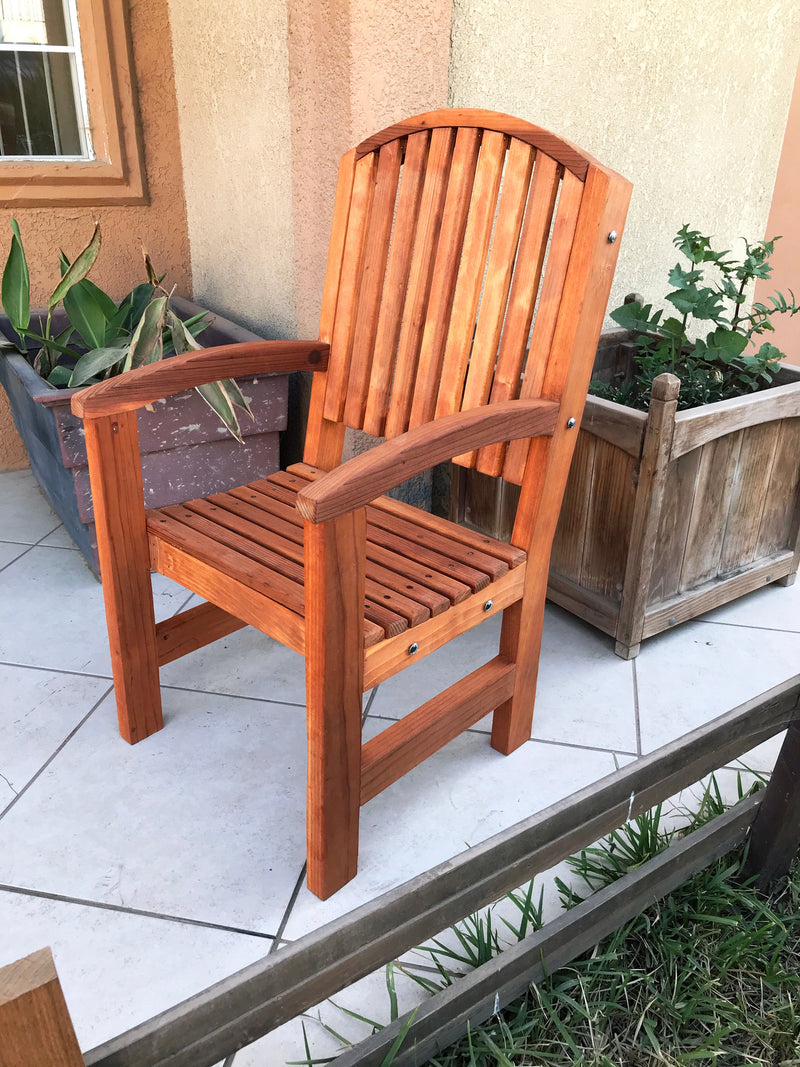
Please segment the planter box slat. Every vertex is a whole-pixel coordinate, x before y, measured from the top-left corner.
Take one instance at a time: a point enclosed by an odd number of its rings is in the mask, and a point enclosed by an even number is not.
[[[677,416],[671,458],[676,459],[681,455],[719,437],[766,422],[795,416],[800,408],[800,368],[783,368],[791,372],[796,370],[796,380],[790,384],[680,412]]]
[[[718,571],[720,555],[730,506],[733,478],[741,446],[741,432],[717,439],[702,446],[699,467],[687,537],[679,588],[682,592],[708,580]]]
[[[597,440],[591,482],[592,488],[586,523],[586,529],[581,572],[581,584],[586,588],[619,603],[622,590],[635,497],[633,486],[634,460],[626,453],[604,440]],[[614,524],[608,522],[609,512],[615,516]]]
[[[797,547],[798,537],[797,527],[800,508],[800,418],[793,418],[782,423],[770,480],[770,485],[765,499],[758,539],[757,555],[768,554],[791,545]]]
[[[753,427],[747,434],[743,432],[738,462],[734,471],[729,511],[719,561],[719,569],[721,573],[749,564],[755,559],[762,519],[780,433],[780,423],[772,422]]]
[[[658,550],[654,559],[648,602],[653,603],[668,599],[679,592],[681,573],[692,509],[692,502],[697,481],[701,455],[700,449],[683,456],[668,467],[657,537]]]
[[[793,573],[797,566],[795,555],[790,551],[784,551],[757,562],[735,574],[724,579],[715,578],[691,590],[683,592],[672,598],[650,607],[646,610],[642,637],[646,638],[657,634],[682,622],[687,621],[745,594]]]
[[[773,581],[789,585],[800,561],[800,367],[782,366],[771,389],[694,409],[674,412],[675,399],[652,398],[648,414],[592,396],[588,398],[552,550],[548,598],[616,638],[616,652],[625,659],[636,655],[641,640]],[[489,479],[470,470],[454,478],[451,517],[497,536],[509,536],[517,497],[506,487],[488,489]],[[629,335],[617,330],[600,339],[594,377],[603,381],[622,380],[631,350]]]

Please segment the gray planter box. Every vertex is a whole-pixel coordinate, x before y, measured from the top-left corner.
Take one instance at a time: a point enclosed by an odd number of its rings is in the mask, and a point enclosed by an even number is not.
[[[251,405],[255,419],[241,418],[244,445],[232,439],[213,412],[193,390],[171,397],[137,413],[146,507],[158,507],[226,490],[272,473],[279,467],[279,432],[286,428],[288,376],[237,379]],[[34,476],[95,574],[99,574],[91,496],[82,422],[71,414],[70,403],[75,390],[56,389],[35,373],[25,357],[7,348],[0,352],[0,381],[7,392],[15,424],[28,452]],[[201,335],[206,347],[237,342],[258,340],[258,336],[215,314],[213,325]],[[202,310],[187,300],[173,298],[173,307],[184,318]]]

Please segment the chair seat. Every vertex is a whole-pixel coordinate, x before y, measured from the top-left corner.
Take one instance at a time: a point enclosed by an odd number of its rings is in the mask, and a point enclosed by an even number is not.
[[[370,647],[448,610],[525,561],[525,551],[459,526],[388,497],[381,497],[367,508],[366,597],[364,608],[365,646]],[[214,567],[224,566],[227,576],[304,617],[304,522],[294,506],[298,490],[326,472],[303,463],[289,469],[220,494],[146,512],[151,542],[165,542]]]

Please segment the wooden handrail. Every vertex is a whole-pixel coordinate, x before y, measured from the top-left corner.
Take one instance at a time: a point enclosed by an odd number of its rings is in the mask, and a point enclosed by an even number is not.
[[[318,523],[330,520],[362,506],[417,474],[441,462],[490,444],[535,436],[551,436],[555,428],[560,406],[557,402],[537,399],[510,401],[448,415],[400,435],[350,460],[298,493],[297,510],[308,520]]]
[[[223,345],[175,356],[137,369],[82,390],[72,398],[72,413],[81,418],[96,418],[135,410],[148,404],[194,387],[223,379],[249,375],[280,374],[298,370],[314,371],[325,370],[330,346],[320,341],[265,340]]]

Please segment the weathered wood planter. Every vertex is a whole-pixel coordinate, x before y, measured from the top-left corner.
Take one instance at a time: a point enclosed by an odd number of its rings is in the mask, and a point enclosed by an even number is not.
[[[676,411],[678,384],[673,375],[659,378],[648,414],[592,396],[588,398],[552,552],[547,597],[615,638],[617,654],[626,659],[637,655],[641,641],[768,583],[791,584],[800,563],[800,368],[783,365],[773,389],[684,411]],[[489,498],[481,475],[458,470],[451,506],[456,517],[495,536],[509,536],[518,490],[509,484]],[[602,336],[595,367],[595,378],[607,378],[625,367],[633,347],[626,331],[612,331]]]
[[[146,505],[153,508],[225,490],[274,472],[279,466],[279,432],[286,427],[287,397],[287,376],[239,379],[243,393],[249,400],[255,417],[240,419],[244,445],[234,441],[208,406],[194,391],[179,394],[138,413],[138,427]],[[70,534],[97,575],[98,569],[89,476],[81,421],[70,413],[70,400],[76,390],[55,389],[35,373],[25,357],[9,349],[0,352],[0,380],[9,397],[14,421],[28,451],[32,472]],[[214,322],[201,337],[206,346],[256,340],[256,335],[215,314]],[[188,301],[173,297],[173,307],[184,318],[201,310]]]

